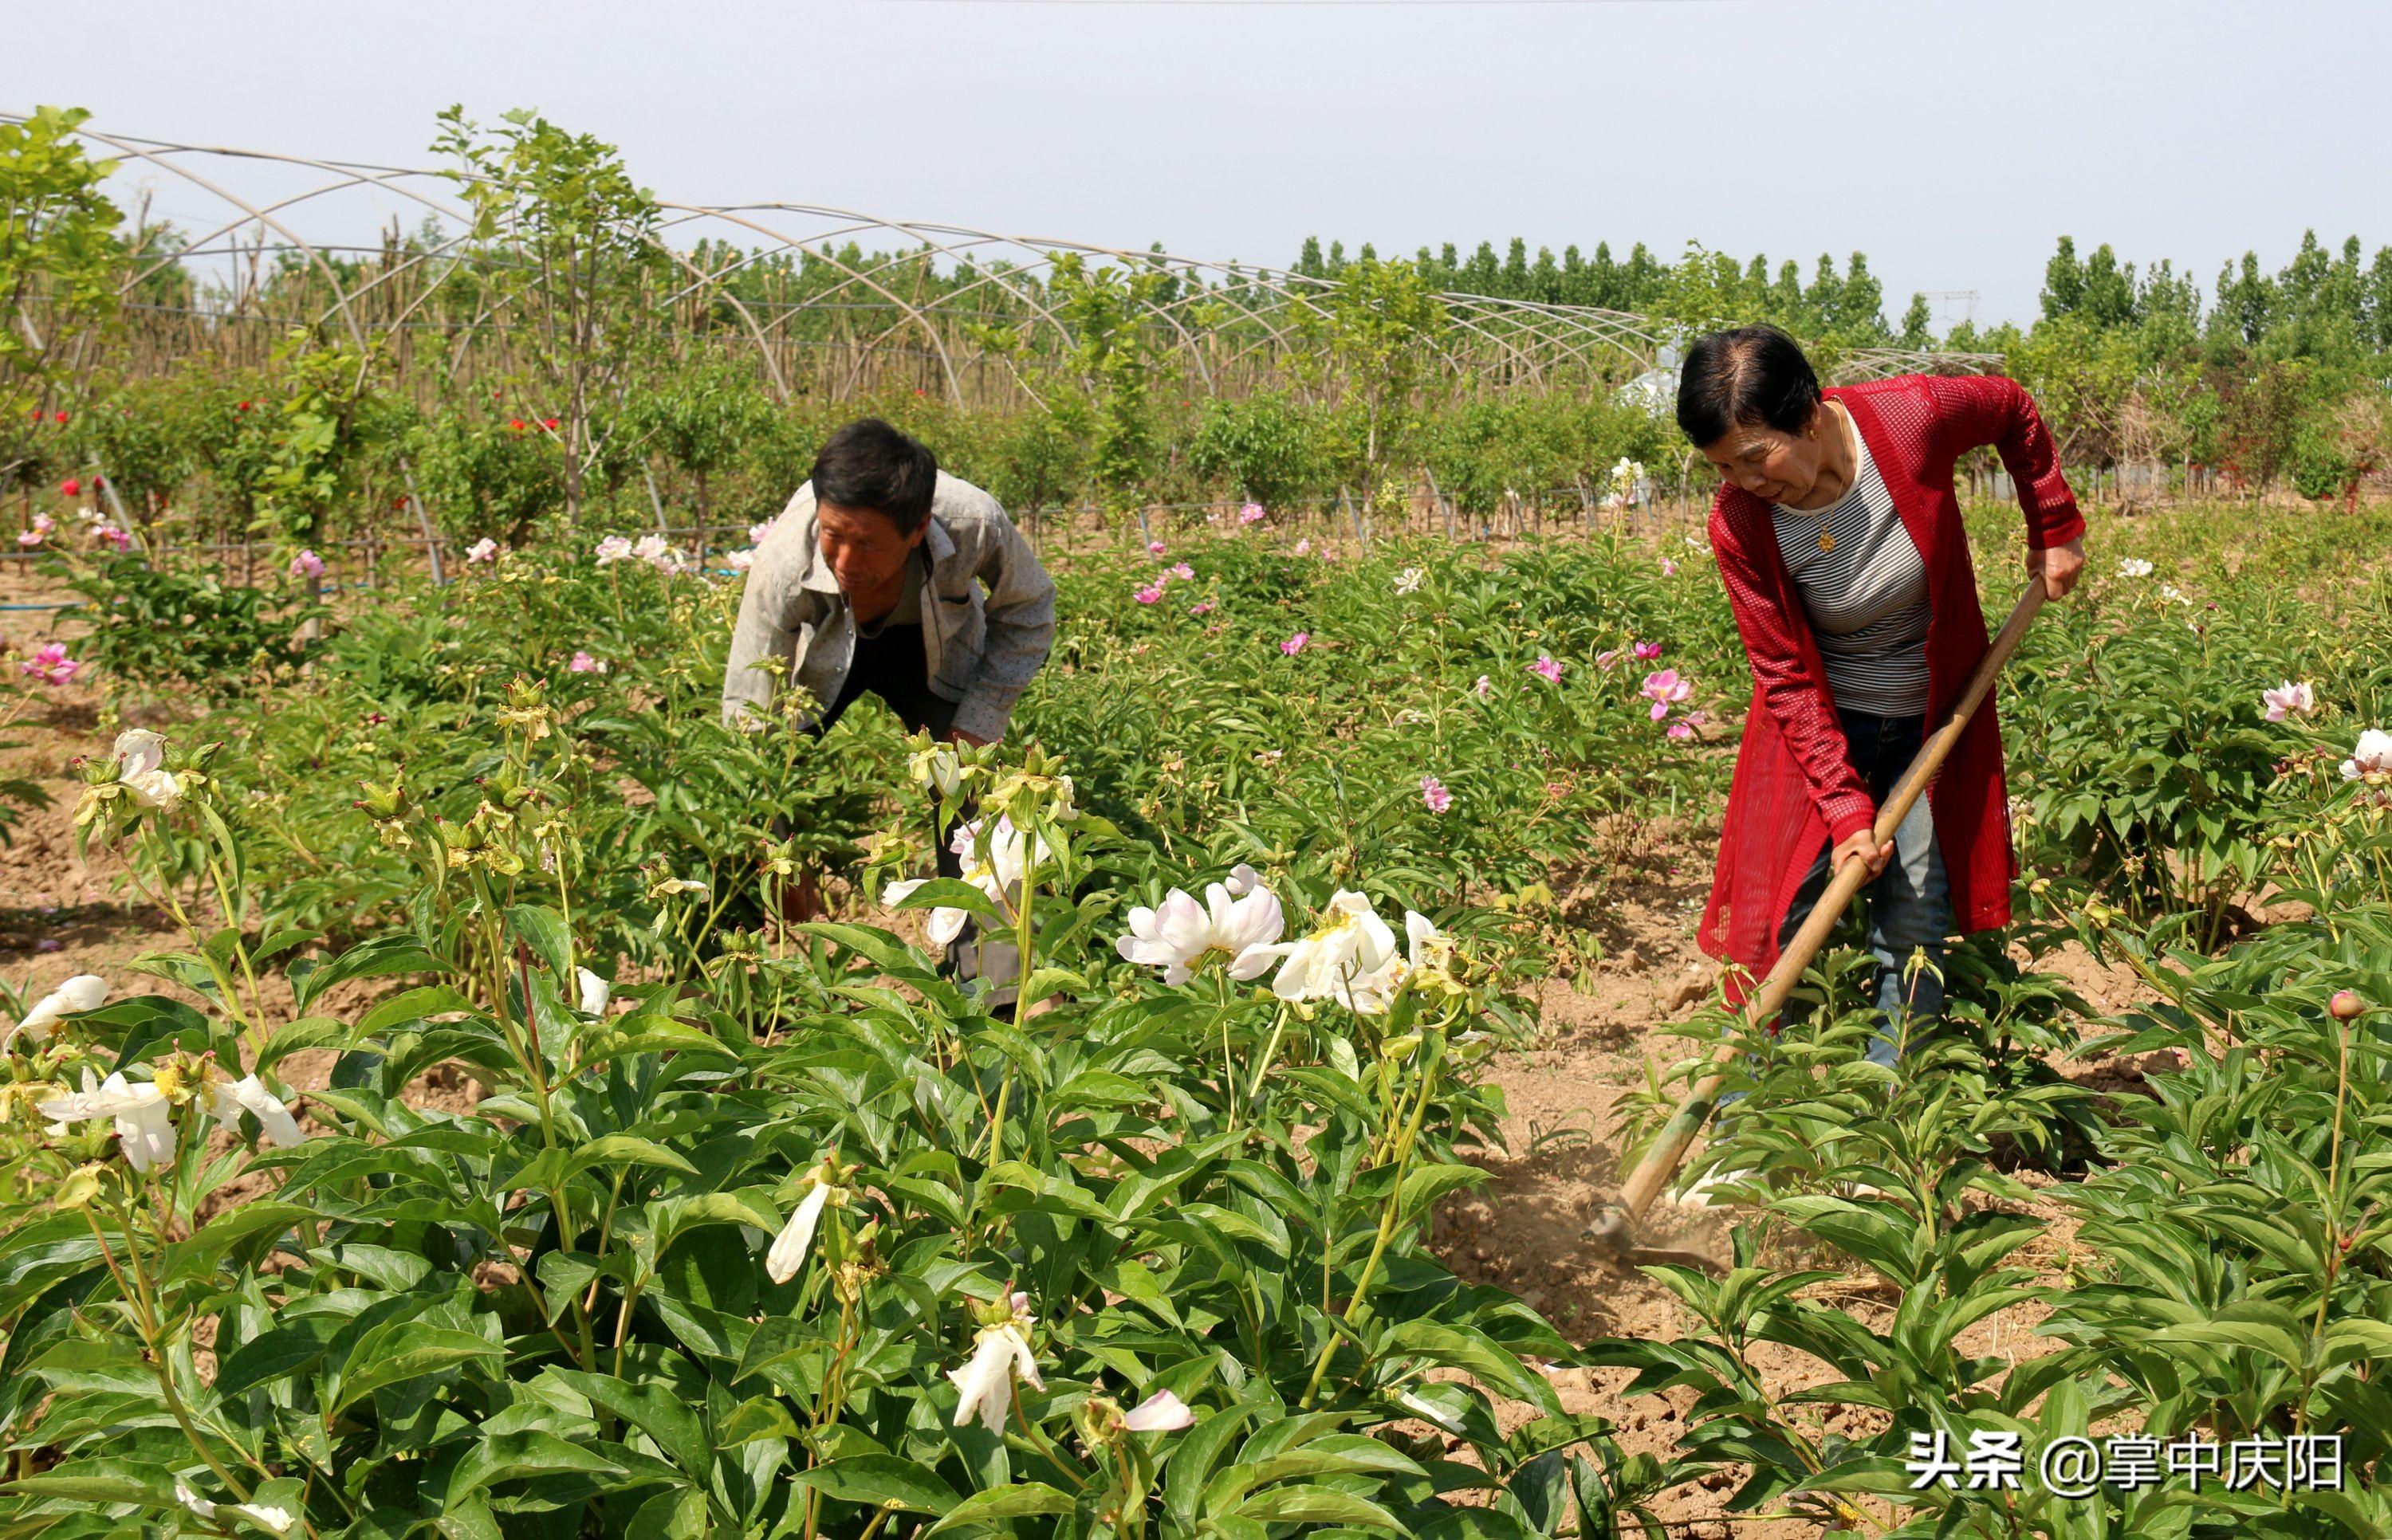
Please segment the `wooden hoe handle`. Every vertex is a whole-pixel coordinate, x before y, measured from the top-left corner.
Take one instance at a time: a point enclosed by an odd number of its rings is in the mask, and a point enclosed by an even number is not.
[[[1999,633],[1995,637],[1946,720],[1927,739],[1877,815],[1873,835],[1880,847],[1889,841],[1944,764],[2048,596],[2041,576],[2032,578]],[[1624,1249],[1633,1227],[1678,1170],[1697,1132],[1710,1116],[1724,1077],[1715,1067],[1696,1086],[1623,1185],[1618,1199],[1597,1211],[1586,1236]],[[1766,1022],[1776,1015],[1871,874],[1866,861],[1846,861],[1743,1009],[1747,1026]],[[1724,1038],[1711,1057],[1713,1067],[1725,1066],[1738,1052],[1734,1037]]]

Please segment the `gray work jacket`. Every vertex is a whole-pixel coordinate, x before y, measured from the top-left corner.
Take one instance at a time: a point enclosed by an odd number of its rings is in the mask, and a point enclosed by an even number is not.
[[[1054,585],[1034,552],[992,495],[942,471],[937,478],[923,552],[928,579],[919,597],[929,689],[957,705],[953,726],[981,740],[994,741],[1003,735],[1014,705],[1048,654],[1054,629]],[[851,608],[817,543],[813,488],[802,485],[754,554],[730,651],[722,690],[724,720],[733,722],[744,708],[770,704],[775,676],[757,664],[775,657],[788,664],[786,677],[826,706],[841,693],[853,656],[857,631]]]

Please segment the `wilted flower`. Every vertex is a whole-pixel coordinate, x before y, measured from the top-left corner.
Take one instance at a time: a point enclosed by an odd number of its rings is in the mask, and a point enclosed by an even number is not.
[[[174,1159],[176,1145],[172,1105],[163,1088],[154,1081],[128,1083],[121,1072],[111,1073],[105,1081],[97,1082],[88,1067],[83,1071],[83,1089],[37,1104],[41,1116],[60,1127],[103,1118],[111,1119],[127,1161],[137,1173]]]
[[[1243,896],[1233,898],[1225,884],[1209,884],[1203,907],[1183,889],[1171,889],[1159,908],[1134,907],[1127,917],[1131,934],[1117,938],[1116,951],[1127,962],[1164,969],[1164,984],[1176,987],[1186,982],[1196,968],[1218,952],[1232,978],[1246,982],[1268,972],[1277,954],[1268,950],[1283,932],[1283,913],[1277,897],[1267,887],[1250,886]]]
[[[1398,595],[1410,595],[1417,592],[1423,585],[1425,576],[1424,570],[1417,567],[1406,567],[1395,580],[1394,590]]]
[[[991,1434],[1001,1434],[1013,1400],[1013,1384],[1016,1374],[1036,1390],[1044,1390],[1028,1337],[1035,1319],[1029,1314],[1027,1295],[1017,1291],[999,1306],[992,1307],[977,1336],[973,1356],[963,1368],[945,1371],[960,1394],[953,1425],[961,1428],[977,1418]]]
[[[267,1089],[258,1076],[254,1072],[237,1081],[212,1073],[207,1082],[209,1114],[227,1131],[237,1132],[243,1113],[255,1115],[267,1137],[279,1147],[291,1147],[303,1142],[303,1134],[283,1102]]]
[[[289,564],[290,575],[294,577],[314,579],[321,577],[326,570],[322,559],[311,549],[302,549]]]
[[[634,556],[634,548],[630,540],[618,535],[603,537],[595,547],[595,564],[602,566],[630,559]]]
[[[1298,631],[1279,644],[1283,654],[1293,656],[1300,653],[1309,644],[1309,633],[1305,631]]]
[[[1137,1407],[1123,1415],[1122,1427],[1130,1431],[1160,1431],[1183,1430],[1192,1425],[1194,1420],[1192,1412],[1174,1392],[1164,1390],[1157,1392]]]
[[[1491,681],[1488,676],[1482,674],[1476,678],[1473,687],[1473,692],[1479,700],[1483,702],[1488,699],[1491,689]]]
[[[109,990],[105,980],[95,975],[78,975],[66,979],[54,990],[41,998],[0,1041],[0,1052],[4,1052],[20,1031],[36,1042],[46,1041],[64,1015],[98,1010],[105,1002]]]
[[[2118,563],[2118,576],[2132,578],[2138,578],[2150,576],[2155,568],[2150,561],[2138,558],[2124,558]]]
[[[1211,612],[1216,606],[1215,601],[1207,599],[1190,607],[1190,616],[1201,616]]]
[[[1242,507],[1238,518],[1240,525],[1249,525],[1261,521],[1268,516],[1263,505],[1250,501]]]
[[[2313,687],[2310,682],[2284,680],[2279,689],[2264,690],[2265,719],[2271,722],[2282,721],[2289,715],[2309,715],[2316,709]]]
[[[118,779],[136,805],[169,813],[178,807],[184,793],[183,782],[163,768],[165,741],[158,733],[143,729],[131,729],[118,734],[112,749],[118,764]]]
[[[1529,666],[1529,671],[1537,674],[1551,683],[1559,685],[1564,674],[1564,666],[1548,654],[1540,653],[1537,660]]]
[[[36,649],[32,657],[20,665],[20,674],[50,685],[62,685],[71,681],[84,665],[69,656],[64,644],[52,642]]]
[[[214,1520],[220,1511],[241,1515],[278,1534],[287,1534],[297,1521],[289,1510],[271,1505],[243,1504],[221,1505],[200,1496],[179,1482],[175,1488],[175,1495],[189,1511],[202,1520]]]
[[[1669,728],[1667,735],[1673,740],[1684,740],[1692,738],[1696,730],[1706,718],[1706,714],[1698,710],[1690,712]]]
[[[667,876],[654,881],[648,888],[647,897],[653,900],[680,895],[710,896],[710,886],[708,883]]]
[[[495,562],[499,549],[494,538],[485,537],[469,547],[465,554],[468,563],[489,563]]]
[[[2357,780],[2371,774],[2392,774],[2392,732],[2369,728],[2361,733],[2351,758],[2346,760],[2341,767],[2341,774],[2345,780]]]
[[[1659,721],[1667,716],[1670,706],[1685,700],[1692,694],[1691,682],[1682,679],[1674,669],[1665,669],[1649,674],[1643,682],[1639,693],[1651,700],[1650,719]]]
[[[604,673],[607,667],[605,663],[595,658],[585,650],[576,650],[568,663],[568,671],[574,673]]]
[[[2163,584],[2160,590],[2162,597],[2166,600],[2187,607],[2190,606],[2191,599],[2171,584]]]
[[[583,1015],[599,1016],[604,1014],[611,998],[611,985],[586,967],[577,967],[576,972],[579,1010]]]
[[[771,1244],[766,1259],[766,1273],[774,1284],[784,1284],[795,1277],[803,1267],[823,1211],[838,1186],[836,1150],[825,1151],[803,1177],[809,1188],[787,1222]]]
[[[1452,802],[1452,795],[1435,775],[1424,775],[1420,782],[1422,798],[1425,806],[1434,813],[1442,814],[1449,809]]]
[[[1294,550],[1294,554],[1299,557],[1310,555],[1311,544],[1308,536],[1300,538]]]

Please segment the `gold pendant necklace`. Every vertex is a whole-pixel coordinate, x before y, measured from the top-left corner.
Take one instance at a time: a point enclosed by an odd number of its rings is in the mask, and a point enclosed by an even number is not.
[[[1818,537],[1817,544],[1820,550],[1824,552],[1830,551],[1834,549],[1836,542],[1832,534],[1824,527]]]

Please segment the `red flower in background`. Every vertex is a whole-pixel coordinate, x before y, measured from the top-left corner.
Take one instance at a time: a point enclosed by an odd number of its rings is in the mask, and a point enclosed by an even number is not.
[[[72,498],[80,494],[81,485],[78,479],[70,478],[61,483],[59,490],[62,496]]]
[[[544,429],[553,432],[559,428],[560,421],[552,416],[542,420],[542,425]]]
[[[526,425],[522,419],[511,419],[510,424],[512,431],[523,432]]]
[[[63,410],[55,412],[55,421],[59,424],[65,424],[69,420],[69,413]]]
[[[240,412],[245,412],[251,409],[252,403],[246,400],[238,403],[236,409]]]

